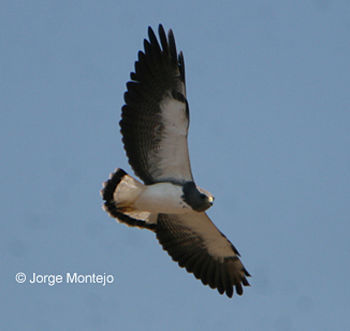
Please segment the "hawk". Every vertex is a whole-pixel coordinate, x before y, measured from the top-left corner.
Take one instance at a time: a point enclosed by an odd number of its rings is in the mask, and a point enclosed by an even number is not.
[[[218,290],[222,294],[232,297],[235,290],[238,295],[242,295],[244,286],[250,286],[246,277],[250,276],[240,260],[238,251],[213,223],[205,212],[213,204],[214,198],[210,193],[195,184],[191,170],[187,139],[189,123],[189,106],[186,98],[185,69],[183,53],[177,53],[175,41],[172,29],[166,34],[162,25],[159,25],[159,42],[152,28],[148,28],[148,40],[144,39],[144,51],[139,51],[138,59],[135,63],[135,71],[130,74],[131,81],[127,82],[127,90],[124,95],[125,104],[122,108],[122,112],[120,124],[123,144],[131,167],[143,183],[130,176],[123,169],[117,169],[104,184],[101,194],[104,201],[104,208],[108,214],[126,225],[153,231],[162,246],[179,266],[185,268],[204,284]]]

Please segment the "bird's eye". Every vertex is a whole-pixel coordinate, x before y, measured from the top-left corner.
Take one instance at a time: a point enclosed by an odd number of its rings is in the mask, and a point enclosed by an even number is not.
[[[200,196],[201,200],[205,200],[206,199],[206,195],[202,194]]]

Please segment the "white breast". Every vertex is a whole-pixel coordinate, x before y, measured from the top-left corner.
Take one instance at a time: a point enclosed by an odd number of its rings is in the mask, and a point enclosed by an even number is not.
[[[158,183],[151,185],[147,186],[134,203],[133,207],[138,210],[147,211],[154,213],[163,213],[178,214],[187,213],[192,210],[183,200],[181,197],[183,194],[182,187],[180,186],[169,183]]]

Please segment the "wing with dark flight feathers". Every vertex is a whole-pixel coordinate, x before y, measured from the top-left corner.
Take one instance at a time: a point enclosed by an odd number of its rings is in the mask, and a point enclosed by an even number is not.
[[[235,288],[237,295],[243,295],[243,286],[250,286],[246,277],[250,276],[239,259],[239,253],[231,243],[216,227],[211,221],[206,213],[192,213],[190,214],[159,214],[157,224],[155,231],[159,242],[168,253],[181,267],[185,267],[187,271],[194,274],[196,278],[201,280],[204,285],[208,285],[213,289],[217,288],[220,294],[226,293],[227,297],[232,297]]]
[[[144,39],[144,51],[139,51],[138,59],[135,63],[135,72],[131,73],[131,80],[127,84],[127,91],[124,96],[125,104],[122,109],[122,119],[120,123],[124,146],[130,163],[136,174],[148,185],[156,182],[169,181],[181,183],[192,180],[192,176],[188,151],[187,137],[189,122],[189,112],[185,88],[185,72],[183,54],[177,54],[174,36],[171,29],[166,36],[163,26],[159,25],[159,43],[152,29],[148,29],[149,40]]]

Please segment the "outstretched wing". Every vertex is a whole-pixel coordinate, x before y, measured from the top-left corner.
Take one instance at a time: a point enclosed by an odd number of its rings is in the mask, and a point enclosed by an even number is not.
[[[157,221],[156,234],[159,241],[163,247],[174,260],[179,263],[180,267],[185,267],[187,271],[193,273],[197,279],[200,279],[204,285],[208,285],[213,289],[217,288],[221,295],[225,292],[228,297],[232,297],[235,287],[237,294],[242,295],[243,291],[242,286],[250,286],[246,278],[249,274],[239,259],[239,253],[231,243],[216,227],[205,213],[192,213],[190,214],[160,214]]]
[[[124,96],[125,104],[122,109],[122,119],[120,123],[124,146],[130,163],[136,174],[147,184],[165,181],[170,181],[182,183],[186,181],[191,181],[192,177],[188,152],[187,136],[189,123],[189,112],[185,89],[185,76],[184,61],[182,52],[178,56],[173,33],[170,29],[167,37],[166,34],[161,24],[159,30],[160,45],[151,27],[148,28],[149,40],[144,40],[144,52],[140,51],[135,66],[135,72],[130,75],[132,81],[127,83],[127,91]]]

